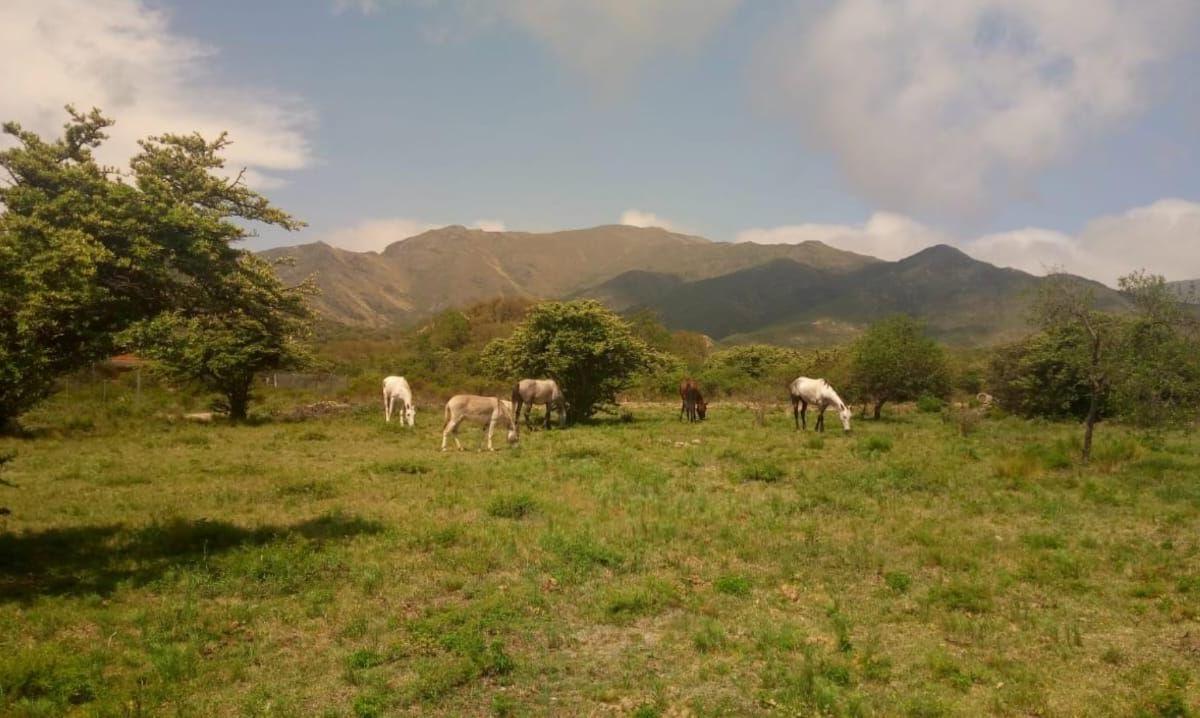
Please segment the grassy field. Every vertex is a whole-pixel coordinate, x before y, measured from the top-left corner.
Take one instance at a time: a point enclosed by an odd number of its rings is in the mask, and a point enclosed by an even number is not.
[[[0,503],[13,512],[0,520],[0,715],[334,716],[421,715],[1189,715],[1200,707],[1200,439],[1180,436],[1144,438],[1102,425],[1094,466],[1075,465],[1075,427],[986,418],[967,437],[937,414],[899,413],[880,422],[856,421],[854,433],[796,433],[780,407],[758,428],[749,411],[715,404],[703,425],[679,424],[675,406],[637,407],[632,420],[523,435],[519,449],[438,454],[439,414],[421,411],[415,431],[384,425],[374,404],[341,416],[243,426],[185,424],[112,407],[87,406],[73,419],[61,397],[31,418],[32,437],[0,439],[0,453],[18,452],[0,476]]]

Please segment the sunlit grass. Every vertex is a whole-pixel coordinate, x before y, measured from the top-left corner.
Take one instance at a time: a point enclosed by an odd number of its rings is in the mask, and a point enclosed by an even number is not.
[[[589,715],[778,715],[1178,714],[1199,709],[1200,561],[1200,442],[1191,437],[1144,438],[1102,425],[1092,467],[1077,464],[1077,427],[985,419],[968,434],[933,411],[899,413],[881,422],[856,419],[853,432],[797,433],[782,406],[757,427],[752,412],[715,404],[703,424],[679,423],[675,404],[635,409],[634,420],[525,433],[517,449],[440,453],[436,412],[421,412],[415,430],[384,424],[374,408],[292,423],[267,420],[243,427],[174,423],[150,411],[87,405],[72,413],[58,400],[36,414],[31,437],[0,440],[0,453],[17,452],[1,476],[0,503],[13,511],[0,526],[0,714],[9,715]]]

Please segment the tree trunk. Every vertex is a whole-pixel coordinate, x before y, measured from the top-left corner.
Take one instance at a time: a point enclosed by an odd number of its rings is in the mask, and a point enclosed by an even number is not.
[[[874,420],[879,420],[881,417],[881,410],[886,400],[878,400],[874,403],[873,416]]]
[[[250,399],[250,388],[248,382],[247,384],[232,388],[227,393],[227,398],[229,406],[229,417],[231,421],[236,422],[246,421],[248,413],[248,407]]]
[[[1090,460],[1090,455],[1093,441],[1094,427],[1098,420],[1098,416],[1100,401],[1100,388],[1093,387],[1089,403],[1088,413],[1085,420],[1085,431],[1082,450],[1082,463],[1086,465]]]

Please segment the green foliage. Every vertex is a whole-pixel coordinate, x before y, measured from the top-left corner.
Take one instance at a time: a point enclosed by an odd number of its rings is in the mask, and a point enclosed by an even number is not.
[[[537,504],[531,496],[523,494],[505,494],[494,497],[487,507],[487,513],[491,516],[499,518],[506,518],[515,520],[524,518],[536,510]]]
[[[1075,346],[1065,346],[1063,360],[1086,379],[1087,406],[1081,455],[1085,464],[1090,458],[1094,426],[1108,407],[1111,413],[1144,427],[1183,426],[1195,421],[1200,397],[1200,324],[1159,276],[1136,272],[1120,278],[1119,283],[1133,311],[1118,315],[1098,309],[1093,287],[1075,278],[1058,274],[1043,283],[1033,309],[1035,318],[1045,333],[1053,335],[1072,334],[1080,339]]]
[[[507,338],[494,340],[484,349],[482,363],[494,376],[514,381],[523,378],[551,377],[558,382],[568,402],[568,417],[574,421],[590,418],[598,411],[615,405],[617,394],[629,385],[636,373],[651,369],[662,361],[661,355],[635,336],[628,323],[596,301],[577,300],[562,302],[546,302],[533,307],[522,324]]]
[[[923,394],[917,399],[916,406],[918,410],[924,413],[940,413],[946,404],[943,400],[935,396],[928,394]]]
[[[751,585],[750,581],[747,577],[739,575],[726,575],[718,578],[714,583],[714,588],[720,593],[742,597],[748,596],[751,592]]]
[[[925,335],[923,324],[905,315],[897,315],[873,324],[853,346],[851,352],[851,384],[855,393],[874,402],[876,419],[885,402],[912,400],[923,394],[942,397],[948,393],[950,377],[944,349],[932,339]]]
[[[312,317],[306,301],[311,292],[308,285],[291,288],[282,285],[266,262],[252,255],[244,255],[232,270],[213,278],[209,292],[188,307],[166,312],[154,318],[134,325],[124,336],[143,355],[156,359],[167,373],[178,380],[195,382],[202,387],[223,395],[230,419],[237,421],[246,418],[255,376],[261,372],[305,367],[312,360],[306,344]]]
[[[168,312],[195,312],[233,305],[219,300],[228,287],[225,277],[238,274],[248,262],[249,253],[232,245],[249,235],[248,224],[258,222],[294,229],[301,225],[240,182],[225,180],[213,174],[224,166],[219,154],[230,144],[224,134],[209,142],[197,135],[166,135],[145,139],[126,176],[96,162],[91,152],[103,142],[111,122],[96,109],[85,115],[70,108],[64,136],[50,143],[10,122],[4,130],[17,144],[0,152],[0,165],[11,179],[0,187],[0,273],[0,424],[7,423],[50,393],[56,378],[115,352],[117,335],[137,322]]]
[[[1026,417],[1067,418],[1083,419],[1088,411],[1090,392],[1088,381],[1085,350],[1086,338],[1082,332],[1069,328],[1062,328],[1035,334],[1021,341],[998,348],[992,356],[988,384],[995,401],[1007,412]]]

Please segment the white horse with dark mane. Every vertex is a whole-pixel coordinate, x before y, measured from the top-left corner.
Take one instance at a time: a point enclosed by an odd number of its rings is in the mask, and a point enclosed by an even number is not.
[[[545,428],[549,429],[551,425],[551,413],[552,409],[557,411],[559,416],[559,427],[566,427],[566,411],[567,405],[565,398],[556,381],[552,379],[522,379],[514,387],[512,394],[512,402],[515,412],[515,418],[519,423],[523,406],[528,427],[532,428],[530,413],[533,406],[537,404],[546,406],[546,413],[544,423]]]
[[[457,436],[458,427],[464,421],[485,425],[487,448],[490,452],[494,450],[492,443],[493,432],[497,424],[507,428],[507,441],[512,444],[518,441],[518,426],[513,414],[511,402],[497,398],[473,395],[456,395],[447,402],[444,413],[445,422],[442,434],[441,451],[446,451],[448,438],[453,437],[458,450],[464,450]]]
[[[393,414],[398,413],[401,423],[410,427],[414,426],[415,412],[411,388],[405,378],[400,376],[389,376],[383,380],[383,397],[385,416],[385,422],[390,422]]]
[[[790,384],[789,389],[797,429],[806,428],[806,412],[809,405],[814,405],[818,411],[818,417],[815,427],[815,431],[824,431],[824,420],[825,410],[829,407],[835,407],[845,431],[850,431],[851,411],[828,382],[820,378],[816,379],[804,377],[799,377]]]

